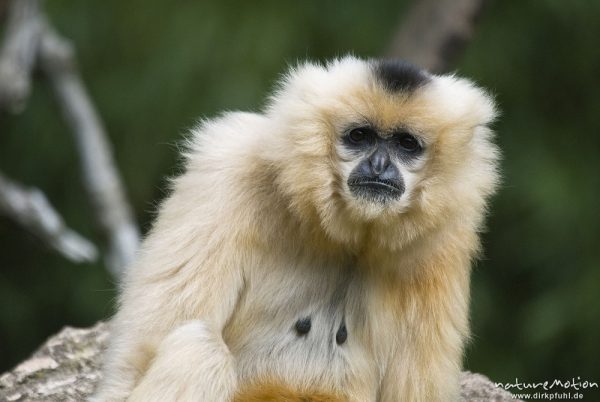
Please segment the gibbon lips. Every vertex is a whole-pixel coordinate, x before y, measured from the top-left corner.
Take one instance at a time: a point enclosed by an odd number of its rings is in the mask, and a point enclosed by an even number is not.
[[[352,193],[359,197],[372,199],[389,198],[400,198],[404,191],[404,187],[401,182],[400,184],[390,180],[368,179],[362,180],[353,180],[348,182],[348,184]]]

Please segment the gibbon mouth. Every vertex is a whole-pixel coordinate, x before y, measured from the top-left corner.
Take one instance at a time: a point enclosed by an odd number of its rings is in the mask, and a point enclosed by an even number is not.
[[[382,197],[387,198],[399,198],[404,191],[404,187],[402,184],[387,180],[368,179],[366,180],[353,180],[348,182],[351,191],[356,195],[361,197],[381,199]]]

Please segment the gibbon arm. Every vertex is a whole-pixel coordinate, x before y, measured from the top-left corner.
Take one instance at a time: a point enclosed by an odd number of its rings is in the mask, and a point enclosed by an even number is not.
[[[163,400],[170,400],[168,396],[175,386],[183,395],[194,391],[201,384],[216,393],[202,400],[219,401],[227,396],[235,387],[229,353],[221,337],[221,333],[236,304],[243,285],[241,249],[236,244],[236,234],[225,231],[222,214],[226,205],[217,195],[206,190],[206,174],[192,170],[177,180],[174,193],[164,204],[156,225],[144,244],[136,264],[131,267],[125,280],[120,309],[113,321],[113,335],[105,360],[105,380],[92,401],[125,401],[136,388],[130,400],[150,400],[158,395],[163,395]],[[211,195],[220,205],[209,202]],[[202,320],[189,325],[184,324],[193,320]]]
[[[433,253],[430,260],[421,266],[422,274],[406,284],[403,291],[403,306],[400,315],[407,319],[401,323],[401,337],[395,352],[388,365],[381,387],[380,402],[394,402],[398,400],[398,395],[403,395],[403,399],[418,402],[453,402],[459,399],[459,377],[464,344],[468,336],[468,310],[469,288],[468,282],[469,266],[469,252],[457,250]],[[445,275],[428,275],[434,272],[443,272]]]

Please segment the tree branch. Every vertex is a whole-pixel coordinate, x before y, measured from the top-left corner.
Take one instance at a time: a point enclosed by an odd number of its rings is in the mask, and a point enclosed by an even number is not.
[[[400,58],[408,60],[435,73],[440,73],[448,70],[459,54],[463,51],[473,34],[475,24],[482,11],[485,1],[481,0],[420,0],[416,2],[403,19],[395,35],[387,52],[387,56]]]
[[[44,241],[68,259],[77,263],[97,260],[98,253],[96,247],[90,242],[75,232],[67,228],[59,214],[55,211],[41,191],[37,189],[27,189],[0,174],[0,213],[13,219]]]
[[[112,154],[105,131],[95,110],[76,67],[73,48],[69,42],[61,37],[45,21],[40,49],[40,61],[42,70],[49,78],[65,118],[71,127],[77,143],[84,178],[83,182],[94,205],[99,223],[108,234],[110,245],[107,262],[112,273],[118,277],[123,269],[133,258],[138,247],[140,235],[127,202],[123,188]]]
[[[19,0],[5,3],[9,6],[4,40],[0,52],[0,108],[4,108],[14,113],[22,111],[30,92],[31,82],[30,76],[35,63],[41,35],[40,7],[39,0]]]
[[[77,70],[72,45],[56,33],[42,13],[40,0],[14,0],[3,3],[8,5],[7,27],[0,53],[0,107],[16,112],[22,111],[30,91],[32,71],[37,61],[52,84],[64,116],[74,133],[80,155],[81,165],[84,177],[84,184],[95,208],[97,218],[103,230],[107,233],[110,244],[106,262],[109,269],[115,276],[119,277],[123,269],[133,258],[139,244],[140,235],[127,201],[106,134]]]

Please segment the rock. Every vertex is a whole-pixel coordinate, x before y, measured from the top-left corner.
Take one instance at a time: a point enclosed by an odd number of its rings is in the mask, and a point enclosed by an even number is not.
[[[522,402],[510,393],[499,387],[496,387],[492,381],[483,375],[466,371],[461,374],[461,400],[467,402],[506,402],[510,401],[515,402]]]
[[[82,329],[67,327],[47,341],[32,357],[20,364],[11,371],[0,376],[0,401],[82,401],[94,390],[94,385],[100,378],[100,363],[102,350],[106,344],[109,335],[107,323],[99,323],[92,328]]]
[[[109,325],[101,322],[90,328],[84,329],[65,327],[61,332],[47,340],[45,344],[28,359],[20,364],[11,371],[0,375],[0,401],[35,401],[60,402],[83,401],[93,390],[101,375],[100,370],[101,355],[109,336]],[[509,393],[497,387],[483,375],[465,372],[461,376],[461,388],[462,401],[468,402],[507,401],[516,401]]]

